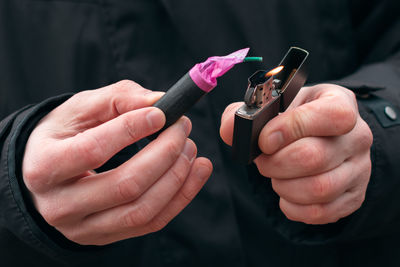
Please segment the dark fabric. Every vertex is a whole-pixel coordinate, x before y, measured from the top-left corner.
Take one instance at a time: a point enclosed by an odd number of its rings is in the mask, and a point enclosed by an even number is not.
[[[334,224],[311,226],[287,220],[278,208],[278,196],[273,192],[269,181],[259,175],[253,167],[247,169],[232,162],[229,147],[223,144],[218,133],[220,117],[227,104],[242,100],[249,75],[259,68],[267,69],[277,64],[290,46],[299,46],[310,51],[308,83],[334,81],[364,94],[379,89],[375,94],[399,108],[400,98],[400,34],[399,5],[397,0],[262,1],[258,0],[236,1],[213,0],[191,1],[161,0],[1,0],[0,5],[0,148],[0,260],[2,266],[273,266],[400,266],[399,246],[400,204],[399,126],[383,128],[369,109],[359,102],[360,112],[374,133],[374,144],[371,151],[373,168],[365,202],[358,211]],[[88,249],[78,246],[71,247],[33,212],[23,194],[20,165],[27,136],[37,120],[63,101],[65,97],[48,98],[66,93],[101,87],[121,79],[131,79],[152,90],[165,90],[179,79],[193,65],[212,55],[223,55],[244,47],[251,47],[251,55],[263,56],[266,62],[239,65],[219,80],[218,88],[202,99],[188,114],[193,123],[192,138],[199,148],[199,154],[211,158],[215,168],[213,175],[196,199],[162,231],[142,237],[118,242],[107,246]],[[120,163],[132,152],[128,149],[114,159],[110,166]],[[21,107],[38,102],[42,103],[25,108]]]

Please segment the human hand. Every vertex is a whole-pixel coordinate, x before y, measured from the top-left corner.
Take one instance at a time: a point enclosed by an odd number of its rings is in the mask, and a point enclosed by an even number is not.
[[[101,173],[96,173],[92,170],[98,168],[123,148],[161,129],[165,122],[165,115],[158,109],[150,106],[159,98],[161,93],[151,92],[130,81],[123,81],[100,89],[78,93],[44,117],[31,134],[27,143],[22,165],[24,181],[31,194],[35,207],[45,220],[69,239],[82,245],[101,245],[128,238],[139,236],[160,230],[190,202],[202,187],[212,172],[212,163],[206,158],[196,158],[197,149],[193,141],[187,138],[191,130],[191,124],[188,118],[183,118],[163,132],[152,142],[130,159],[117,168]]]
[[[303,87],[287,110],[267,123],[260,134],[258,142],[262,154],[254,160],[260,173],[266,177],[270,177],[274,191],[280,196],[280,208],[288,219],[309,224],[323,224],[335,222],[357,210],[363,203],[371,172],[370,148],[372,144],[373,136],[368,126],[359,114],[356,99],[352,92],[340,86],[329,84],[322,84],[311,87]],[[243,103],[234,103],[227,107],[222,117],[221,123],[220,134],[225,143],[232,145],[234,113]]]

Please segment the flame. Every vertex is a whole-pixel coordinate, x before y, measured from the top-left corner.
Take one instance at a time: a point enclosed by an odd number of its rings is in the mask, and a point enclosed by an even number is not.
[[[269,77],[277,74],[285,67],[283,66],[279,66],[271,70],[267,73],[264,75],[267,77]]]

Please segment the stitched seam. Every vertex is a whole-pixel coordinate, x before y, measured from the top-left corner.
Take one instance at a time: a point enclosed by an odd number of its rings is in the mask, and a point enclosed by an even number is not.
[[[118,47],[117,43],[114,37],[116,33],[116,30],[114,26],[113,27],[111,11],[109,9],[107,5],[110,5],[104,0],[100,0],[100,5],[103,10],[104,15],[104,19],[102,19],[103,22],[105,26],[105,38],[107,42],[107,46],[110,48],[112,61],[114,66],[111,71],[111,76],[112,82],[114,82],[118,79],[118,75],[117,75],[119,67],[118,66],[118,61],[119,56]]]
[[[18,183],[15,173],[12,173],[12,168],[9,167],[10,165],[13,166],[13,164],[10,164],[12,159],[10,157],[10,150],[13,143],[15,143],[17,134],[22,126],[26,121],[28,116],[27,115],[16,127],[16,131],[12,135],[10,139],[10,141],[7,147],[6,156],[6,166],[5,166],[9,177],[8,182],[9,189],[11,193],[13,200],[17,207],[19,212],[25,223],[27,227],[28,232],[34,242],[39,246],[45,250],[51,252],[48,248],[42,245],[42,243],[38,237],[34,234],[26,217],[23,211],[16,198],[13,188],[11,184],[11,178],[13,178],[16,184],[17,183]],[[14,165],[14,172],[16,168]]]
[[[22,128],[26,123],[32,117],[31,114],[36,114],[44,105],[49,103],[49,101],[44,101],[39,105],[31,109],[28,114],[24,115],[25,117],[16,125],[14,133],[11,135],[9,144],[8,144],[6,152],[6,160],[5,165],[6,169],[6,173],[8,173],[8,186],[11,192],[13,200],[17,207],[27,227],[28,233],[31,237],[32,242],[39,247],[45,251],[48,252],[50,257],[59,261],[63,262],[63,260],[58,249],[52,249],[42,243],[46,242],[36,235],[33,230],[29,220],[23,211],[23,209],[17,200],[15,194],[13,190],[13,183],[17,187],[19,187],[18,180],[17,176],[15,175],[16,165],[12,163],[15,158],[15,153],[10,153],[11,146],[14,144],[15,145],[18,137],[18,133],[20,133]],[[29,106],[18,115],[16,117],[20,116],[32,106]],[[64,254],[73,254],[66,251],[63,251]],[[8,167],[10,166],[14,167],[14,173],[12,173],[12,168]],[[53,241],[48,238],[48,242],[53,243]],[[60,96],[64,97],[69,94],[65,94]],[[22,197],[22,191],[21,193],[21,199]],[[12,126],[11,130],[14,128]],[[25,213],[28,214],[28,212]]]

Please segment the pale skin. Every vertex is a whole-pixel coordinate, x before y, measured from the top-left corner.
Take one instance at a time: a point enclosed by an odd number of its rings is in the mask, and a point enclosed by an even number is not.
[[[30,191],[35,207],[45,220],[69,239],[82,245],[104,245],[120,240],[143,235],[160,230],[180,212],[195,197],[209,177],[212,171],[212,164],[207,158],[196,158],[197,148],[193,141],[187,138],[191,130],[191,122],[185,116],[166,130],[142,150],[117,168],[101,173],[92,171],[104,163],[123,148],[161,129],[165,122],[165,117],[161,110],[150,106],[163,94],[147,90],[132,81],[123,81],[100,89],[78,93],[48,114],[35,128],[28,140],[23,161],[23,175],[25,184]]]
[[[44,117],[34,130],[28,140],[23,161],[23,177],[36,208],[45,220],[69,239],[82,245],[102,245],[125,239],[144,235],[161,229],[167,224],[189,204],[211,175],[212,165],[208,158],[196,158],[197,150],[194,142],[187,138],[191,130],[190,120],[184,117],[166,130],[155,140],[120,166],[107,172],[97,173],[93,171],[125,147],[161,129],[165,122],[165,117],[161,111],[150,106],[163,94],[150,91],[131,81],[123,81],[100,89],[78,93]],[[280,197],[280,207],[289,219],[310,224],[323,224],[335,221],[350,214],[359,208],[363,201],[371,170],[369,151],[372,141],[372,135],[367,124],[360,118],[354,95],[344,88],[333,85],[319,85],[308,88],[303,88],[288,110],[268,123],[260,133],[259,144],[263,154],[254,161],[261,174],[272,179],[273,188]],[[243,103],[235,103],[227,107],[222,117],[220,133],[223,140],[230,145],[232,141],[234,111]],[[271,134],[278,131],[282,134]]]
[[[262,175],[271,179],[273,189],[280,197],[279,207],[288,219],[309,224],[323,224],[335,222],[357,210],[363,203],[371,172],[370,148],[372,144],[373,136],[368,126],[359,114],[356,99],[352,92],[340,86],[329,84],[321,84],[311,87],[303,88],[287,110],[267,123],[259,136],[258,143],[262,153],[254,162]],[[232,145],[234,113],[243,103],[234,103],[227,107],[222,117],[221,123],[220,134],[225,143]]]

